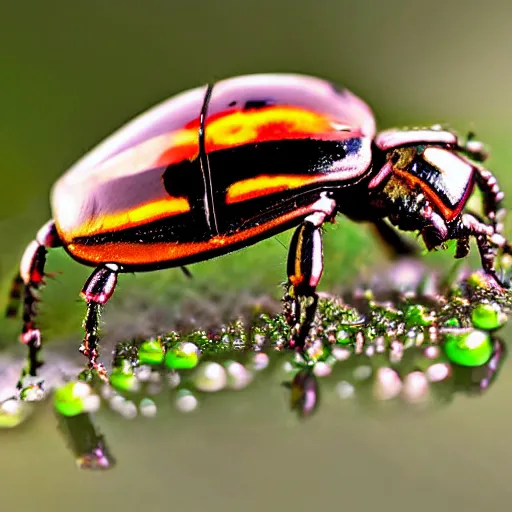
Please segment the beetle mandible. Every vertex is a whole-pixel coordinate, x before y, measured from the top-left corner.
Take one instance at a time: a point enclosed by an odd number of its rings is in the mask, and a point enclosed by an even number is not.
[[[352,219],[371,223],[397,254],[408,254],[412,247],[394,230],[418,231],[429,250],[441,247],[447,240],[457,240],[456,258],[467,256],[470,237],[475,237],[485,272],[498,288],[501,284],[493,265],[499,248],[510,253],[510,246],[502,234],[503,195],[492,173],[481,165],[487,157],[482,144],[470,138],[462,142],[455,133],[439,127],[385,131],[377,134],[373,114],[367,104],[349,91],[318,78],[288,74],[259,74],[228,79],[177,95],[136,118],[89,153],[55,183],[51,197],[53,219],[40,230],[23,255],[17,284],[23,287],[23,325],[21,339],[29,348],[28,374],[36,375],[41,337],[36,321],[37,290],[43,284],[47,249],[62,246],[74,260],[95,267],[81,293],[87,304],[81,352],[87,356],[89,369],[106,378],[106,371],[98,359],[98,320],[101,309],[113,294],[119,273],[179,267],[237,250],[295,226],[287,264],[292,334],[291,345],[302,351],[313,321],[318,299],[316,288],[323,272],[322,225],[340,213]],[[483,213],[479,216],[464,209],[475,186],[483,192]]]

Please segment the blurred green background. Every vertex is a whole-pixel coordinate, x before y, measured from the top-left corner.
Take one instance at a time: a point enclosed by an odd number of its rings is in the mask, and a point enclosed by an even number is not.
[[[362,1],[327,0],[189,1],[12,1],[0,0],[0,235],[2,242],[0,267],[3,296],[26,244],[49,217],[48,193],[52,182],[86,151],[126,121],[162,99],[199,84],[243,73],[289,71],[317,75],[347,86],[372,106],[381,127],[443,122],[463,132],[472,129],[492,147],[493,157],[490,163],[507,195],[512,194],[512,179],[507,167],[512,158],[512,101],[510,97],[512,34],[510,27],[512,7],[501,1]],[[354,510],[508,510],[512,488],[509,476],[512,450],[506,447],[512,423],[509,401],[512,373],[507,363],[496,386],[480,399],[457,398],[449,407],[421,414],[399,413],[384,417],[337,403],[328,404],[313,419],[302,425],[286,410],[286,396],[274,383],[211,401],[193,416],[182,417],[166,409],[157,420],[128,422],[107,414],[99,418],[119,463],[115,470],[101,475],[79,472],[56,429],[55,420],[48,411],[18,431],[0,432],[0,502],[4,511],[89,510],[94,507],[157,511],[178,507],[182,510],[303,510],[332,507]],[[174,327],[180,316],[196,303],[198,325],[207,313],[211,323],[235,315],[240,295],[280,294],[279,284],[285,274],[286,250],[273,239],[250,249],[191,268],[196,278],[191,284],[175,269],[156,274],[125,276],[105,315],[106,336],[112,340],[131,334],[156,334],[159,328]],[[49,271],[64,271],[45,291],[40,323],[53,348],[60,344],[75,352],[79,345],[84,307],[76,297],[89,271],[56,251],[49,259]],[[370,233],[340,219],[325,240],[326,268],[323,290],[349,283],[356,274],[383,271],[385,255]],[[0,321],[0,345],[19,353],[16,321]],[[446,266],[450,255],[426,256],[428,264]],[[278,237],[286,244],[289,234]]]

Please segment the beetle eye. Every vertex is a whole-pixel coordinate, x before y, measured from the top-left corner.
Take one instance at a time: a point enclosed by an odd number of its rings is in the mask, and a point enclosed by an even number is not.
[[[390,160],[392,164],[397,164],[400,158],[400,154],[397,150],[393,151],[391,155]]]

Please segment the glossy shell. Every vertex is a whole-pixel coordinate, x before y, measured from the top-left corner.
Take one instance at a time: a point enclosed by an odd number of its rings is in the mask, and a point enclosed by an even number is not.
[[[248,245],[294,225],[315,209],[322,191],[342,188],[360,181],[369,171],[371,162],[371,143],[375,134],[374,118],[368,106],[353,94],[324,80],[297,75],[252,75],[222,81],[210,86],[204,86],[171,98],[132,121],[92,151],[67,172],[55,185],[52,192],[52,209],[58,232],[68,252],[78,260],[92,265],[109,262],[121,264],[125,270],[145,270],[205,259]]]

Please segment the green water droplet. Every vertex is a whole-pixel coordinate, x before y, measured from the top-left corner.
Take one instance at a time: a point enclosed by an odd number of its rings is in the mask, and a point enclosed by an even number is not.
[[[198,365],[199,357],[199,349],[194,343],[188,342],[182,342],[169,349],[165,356],[165,363],[168,368],[173,369],[191,369]]]
[[[5,401],[0,404],[0,429],[5,428],[5,429],[14,428],[21,424],[30,414],[33,410],[31,404],[13,398]]]
[[[351,341],[350,333],[348,331],[344,330],[338,330],[336,334],[336,342],[339,344],[346,345],[344,344],[349,344]]]
[[[153,365],[157,365],[161,364],[164,360],[164,350],[159,340],[149,340],[142,343],[139,349],[138,355],[139,359],[139,363],[142,365],[146,364]]]
[[[117,389],[121,391],[136,391],[139,387],[139,383],[133,372],[131,364],[127,361],[123,361],[122,365],[113,369],[110,375],[109,379],[112,386]]]
[[[504,325],[507,319],[506,316],[498,304],[492,303],[480,303],[472,310],[472,322],[475,328],[486,330],[494,330]]]
[[[493,351],[492,344],[490,337],[486,332],[478,330],[473,330],[469,332],[465,331],[461,333],[449,333],[445,335],[445,342],[443,346],[446,355],[452,363],[464,366],[474,367],[483,365],[489,361]]]
[[[69,417],[78,415],[84,413],[86,409],[84,403],[84,399],[91,394],[91,389],[89,385],[83,382],[70,382],[56,389],[53,400],[55,409],[61,414]]]

